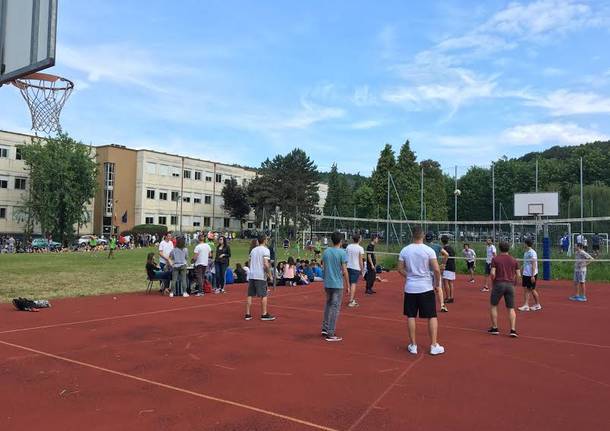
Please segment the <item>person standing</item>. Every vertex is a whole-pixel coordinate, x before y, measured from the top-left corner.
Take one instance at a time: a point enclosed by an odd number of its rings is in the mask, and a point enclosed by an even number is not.
[[[597,258],[599,254],[600,250],[600,235],[596,232],[592,237],[592,252],[594,257]]]
[[[438,355],[444,353],[446,349],[437,342],[438,324],[436,309],[436,302],[433,284],[433,280],[438,281],[438,289],[440,290],[441,275],[436,254],[433,249],[423,243],[424,233],[421,227],[417,226],[412,231],[413,242],[401,250],[398,262],[398,271],[405,278],[403,311],[408,319],[408,328],[410,343],[407,350],[412,354],[417,354],[416,331],[416,317],[428,319],[428,332],[431,340],[430,355]]]
[[[441,251],[442,259],[442,263],[441,267],[443,287],[444,303],[454,303],[454,282],[456,278],[456,274],[455,251],[449,243],[449,237],[443,234],[441,241],[443,245],[443,249]]]
[[[349,277],[347,267],[348,260],[347,253],[341,247],[341,241],[342,237],[339,232],[333,232],[331,238],[333,246],[325,249],[322,255],[322,263],[324,270],[324,284],[326,299],[321,334],[325,337],[326,341],[333,342],[337,342],[343,339],[336,335],[336,327],[341,305],[341,301],[344,284],[349,286]]]
[[[114,258],[114,251],[116,250],[117,244],[117,240],[115,235],[112,235],[109,242],[109,250],[108,259],[112,258],[110,257]]]
[[[476,252],[470,247],[468,243],[465,243],[464,246],[463,253],[466,260],[467,268],[468,272],[470,276],[469,283],[475,283],[474,275],[475,271],[476,263]]]
[[[432,278],[432,284],[434,288],[439,299],[440,308],[441,312],[448,312],[448,309],[445,304],[445,296],[442,287],[442,282],[434,278],[434,274],[435,273],[431,272]],[[425,244],[429,246],[434,252],[437,258],[437,264],[438,260],[441,256],[442,247],[438,243],[434,242],[434,238],[433,234],[429,232],[425,236]]]
[[[491,268],[491,264],[492,260],[496,255],[496,248],[491,238],[486,239],[486,258],[485,275],[486,277],[484,287],[480,290],[483,292],[489,291],[490,278]]]
[[[272,321],[277,318],[268,313],[268,291],[267,280],[269,276],[270,268],[270,252],[266,245],[267,241],[267,236],[263,234],[259,236],[257,241],[258,245],[251,250],[250,254],[248,280],[248,289],[246,307],[246,312],[244,319],[248,321],[252,319],[251,310],[252,298],[257,297],[261,298],[261,315],[260,319],[263,321]]]
[[[216,249],[215,266],[215,271],[217,283],[215,293],[225,293],[225,288],[226,274],[227,268],[229,264],[231,255],[231,251],[230,247],[227,243],[225,236],[219,236]]]
[[[499,335],[498,324],[498,317],[497,306],[503,297],[508,312],[510,327],[509,335],[512,337],[517,337],[516,326],[516,314],[514,308],[514,291],[517,280],[520,275],[519,264],[513,257],[508,254],[510,247],[509,243],[504,241],[499,244],[500,251],[500,255],[493,258],[491,265],[490,276],[493,281],[493,286],[490,298],[490,315],[492,327],[487,332],[493,335]]]
[[[522,282],[522,286],[524,290],[524,305],[518,308],[521,311],[536,311],[542,309],[538,292],[536,290],[536,286],[538,270],[537,253],[532,247],[532,243],[531,239],[525,239],[525,250],[523,259]],[[530,294],[533,297],[534,303],[530,308],[529,304],[529,298]]]
[[[571,300],[581,302],[587,302],[586,289],[586,280],[587,266],[594,260],[592,256],[585,251],[582,243],[576,243],[574,277],[574,285],[575,295],[568,298]]]
[[[194,252],[193,260],[195,268],[195,272],[197,283],[197,296],[201,296],[205,293],[204,288],[205,277],[209,260],[212,255],[212,252],[209,244],[207,244],[205,235],[201,234],[198,237],[198,245],[195,247]]]
[[[186,246],[184,237],[181,236],[176,239],[176,246],[171,251],[169,255],[169,260],[168,264],[172,267],[172,279],[170,297],[181,294],[184,297],[188,297],[187,288],[187,273],[188,251]],[[180,289],[178,289],[178,281],[180,284]]]
[[[371,236],[371,240],[367,247],[366,252],[366,270],[365,277],[366,285],[365,294],[373,294],[377,292],[373,288],[376,278],[376,264],[375,247],[379,241],[377,233]]]
[[[159,265],[162,271],[169,262],[169,257],[172,250],[173,250],[174,246],[172,239],[172,234],[169,232],[165,234],[162,240],[159,244]]]
[[[348,307],[356,307],[359,305],[355,299],[356,289],[357,283],[364,268],[364,250],[360,243],[361,238],[359,234],[354,234],[352,238],[353,242],[346,247],[347,259],[348,259],[347,266],[349,278],[349,298]]]

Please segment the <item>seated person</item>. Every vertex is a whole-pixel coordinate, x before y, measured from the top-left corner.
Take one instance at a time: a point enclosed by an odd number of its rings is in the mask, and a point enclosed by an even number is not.
[[[323,270],[320,265],[316,262],[315,261],[313,268],[314,277],[314,281],[323,281],[323,275],[324,277]]]
[[[161,292],[169,288],[169,282],[171,279],[171,271],[162,271],[159,266],[154,260],[155,253],[151,252],[147,254],[147,261],[145,266],[147,274],[149,280],[154,281],[162,281],[161,286],[162,284]]]
[[[287,262],[285,266],[284,265],[284,270],[282,278],[283,282],[288,286],[296,286],[298,279],[296,272],[296,266],[293,257],[289,257]]]
[[[306,279],[310,282],[313,282],[315,277],[313,269],[306,260],[303,270],[303,274],[308,278]]]
[[[237,263],[236,265],[235,272],[235,283],[246,283],[247,281],[247,274],[241,263]]]

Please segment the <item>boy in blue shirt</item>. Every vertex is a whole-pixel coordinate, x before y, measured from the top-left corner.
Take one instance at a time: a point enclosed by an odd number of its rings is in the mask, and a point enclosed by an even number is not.
[[[341,247],[342,235],[338,232],[334,232],[331,236],[333,246],[324,250],[322,257],[322,263],[324,270],[324,284],[326,296],[326,301],[324,313],[324,319],[322,323],[322,335],[325,336],[326,341],[332,342],[341,341],[341,337],[336,336],[336,325],[340,309],[343,290],[344,285],[348,283],[347,262],[347,254]]]

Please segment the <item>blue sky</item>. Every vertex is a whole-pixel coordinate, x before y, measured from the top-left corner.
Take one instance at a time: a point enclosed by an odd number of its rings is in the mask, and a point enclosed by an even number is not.
[[[49,72],[71,78],[78,86],[61,115],[64,129],[82,141],[96,145],[116,143],[139,148],[148,148],[257,167],[263,159],[297,146],[306,150],[323,170],[336,161],[341,171],[370,173],[385,142],[398,147],[409,137],[419,159],[435,158],[448,170],[454,165],[486,164],[503,155],[511,156],[556,145],[571,145],[610,137],[610,57],[607,44],[610,39],[610,0],[471,1],[408,2],[404,1],[175,1],[98,1],[60,0],[57,63]],[[29,132],[29,119],[25,104],[14,87],[0,88],[0,129]]]

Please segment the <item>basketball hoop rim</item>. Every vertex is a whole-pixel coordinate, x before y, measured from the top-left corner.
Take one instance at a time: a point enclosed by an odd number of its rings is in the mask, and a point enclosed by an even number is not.
[[[44,90],[59,91],[63,91],[72,90],[74,87],[74,83],[69,79],[50,74],[42,73],[34,73],[16,79],[10,82],[19,89],[30,88],[35,88]],[[34,83],[33,81],[37,81],[53,83],[60,82],[65,83],[65,86],[59,87],[50,87]]]

